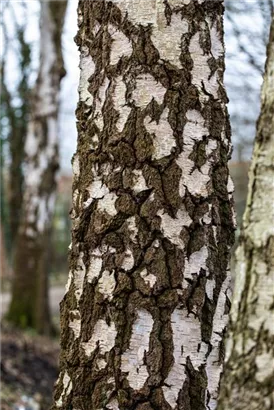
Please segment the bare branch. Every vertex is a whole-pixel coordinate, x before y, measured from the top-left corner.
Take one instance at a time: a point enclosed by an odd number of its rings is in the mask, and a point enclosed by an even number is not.
[[[242,43],[241,38],[241,32],[238,28],[230,13],[228,13],[227,16],[228,20],[230,21],[232,26],[232,30],[237,40],[239,49],[241,51],[247,56],[249,64],[253,67],[262,75],[263,73],[263,67],[259,64],[257,62],[254,57],[249,51],[246,46]]]

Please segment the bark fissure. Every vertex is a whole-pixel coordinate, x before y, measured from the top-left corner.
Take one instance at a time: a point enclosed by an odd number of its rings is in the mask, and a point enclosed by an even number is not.
[[[72,249],[70,259],[71,270],[67,293],[61,305],[62,329],[61,377],[56,389],[56,407],[94,409],[215,409],[222,362],[222,339],[227,318],[229,277],[227,266],[234,227],[231,192],[227,190],[228,176],[227,161],[230,154],[230,132],[226,107],[226,95],[222,84],[224,67],[222,18],[223,10],[222,2],[211,2],[146,1],[145,13],[140,2],[109,1],[78,2],[79,31],[75,39],[81,52],[80,101],[77,109],[78,145],[74,160]],[[66,371],[72,381],[72,390],[63,396],[63,379]],[[88,355],[84,354],[89,345],[98,346]],[[77,268],[79,257],[86,268]]]

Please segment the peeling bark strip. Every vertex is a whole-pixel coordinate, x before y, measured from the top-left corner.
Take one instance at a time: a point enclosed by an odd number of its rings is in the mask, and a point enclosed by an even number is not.
[[[230,322],[230,330],[226,348],[226,364],[218,409],[223,410],[252,410],[259,409],[270,410],[274,408],[274,228],[273,224],[274,218],[274,102],[274,19],[273,17],[267,56],[266,68],[261,97],[261,112],[258,123],[251,168],[247,203],[243,223],[239,246],[237,250],[236,279]]]
[[[30,120],[28,124],[28,130],[25,147],[26,160],[25,175],[25,183],[23,201],[23,212],[20,224],[15,253],[15,275],[12,292],[12,299],[8,315],[9,320],[22,327],[33,327],[41,333],[49,333],[51,328],[48,301],[48,277],[49,243],[51,220],[54,207],[56,182],[56,173],[59,167],[58,148],[58,135],[57,122],[60,87],[60,82],[65,73],[61,48],[61,36],[67,1],[41,1],[41,17],[40,28],[41,32],[40,49],[40,60],[39,71],[33,95]]]
[[[157,409],[198,410],[215,408],[223,357],[222,341],[229,307],[229,275],[227,269],[230,248],[233,242],[234,220],[231,196],[232,192],[227,165],[230,154],[230,131],[226,107],[227,100],[223,84],[224,59],[223,36],[223,4],[219,1],[167,1],[151,0],[127,1],[123,0],[103,1],[80,1],[78,9],[79,30],[76,40],[81,54],[80,99],[77,111],[78,145],[73,161],[74,177],[72,218],[73,222],[69,280],[66,294],[61,305],[61,375],[56,387],[54,408],[142,410]]]

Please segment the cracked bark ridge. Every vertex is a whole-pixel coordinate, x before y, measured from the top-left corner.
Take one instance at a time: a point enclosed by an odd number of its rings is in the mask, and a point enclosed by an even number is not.
[[[267,54],[267,59],[261,98],[261,111],[257,126],[257,130],[251,167],[247,202],[237,255],[235,292],[233,300],[230,322],[230,329],[226,345],[226,364],[218,407],[219,410],[262,409],[268,410],[273,409],[274,403],[274,292],[274,232],[273,228],[274,212],[273,204],[274,200],[273,182],[274,178],[274,81],[274,19],[272,23]]]
[[[65,73],[61,49],[61,35],[67,3],[66,1],[41,1],[41,15],[40,28],[41,32],[40,47],[40,62],[38,76],[31,103],[31,113],[28,128],[25,147],[26,160],[25,173],[25,182],[22,209],[22,214],[16,244],[14,268],[15,275],[12,290],[12,299],[7,318],[12,322],[21,327],[33,327],[40,333],[51,333],[51,327],[48,300],[48,267],[50,258],[49,249],[51,222],[54,206],[56,182],[56,173],[59,167],[58,148],[58,136],[57,123],[60,87],[61,80]]]
[[[198,1],[95,1],[79,1],[78,16],[79,31],[75,39],[80,51],[79,103],[77,110],[78,144],[73,160],[74,180],[73,184],[72,241],[67,292],[61,304],[61,371],[55,390],[55,409],[99,409],[142,410],[157,409],[198,410],[215,408],[223,357],[223,339],[229,306],[229,274],[227,267],[235,226],[232,202],[233,185],[229,177],[227,163],[230,156],[230,131],[226,106],[227,99],[223,84],[224,59],[222,2]]]

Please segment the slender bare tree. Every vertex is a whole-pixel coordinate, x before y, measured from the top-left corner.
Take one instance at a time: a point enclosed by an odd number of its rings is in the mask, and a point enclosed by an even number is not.
[[[4,236],[9,257],[13,256],[12,255],[20,220],[23,194],[23,179],[24,146],[27,130],[27,123],[29,111],[29,100],[30,88],[29,79],[31,72],[31,47],[25,38],[25,32],[27,23],[27,19],[20,25],[14,11],[13,6],[10,2],[6,2],[3,6],[2,13],[1,26],[3,38],[3,45],[1,67],[1,111],[0,115],[1,127],[1,141],[7,145],[8,149],[1,151],[3,161],[5,156],[3,152],[8,153],[9,157],[8,176],[7,183],[1,185],[1,193],[5,198],[5,202],[8,208],[5,217],[1,216],[5,234]],[[18,65],[18,82],[15,87],[15,90],[11,91],[6,77],[7,71],[6,57],[11,49],[16,54]],[[13,39],[9,38],[7,24],[14,27],[15,34]],[[12,49],[15,42],[16,46]]]
[[[60,82],[65,73],[63,62],[61,46],[61,36],[67,1],[43,1],[41,2],[40,45],[40,63],[38,76],[32,98],[31,117],[29,122],[25,147],[26,160],[25,179],[22,214],[17,239],[15,257],[14,278],[12,290],[12,299],[8,314],[8,319],[17,325],[24,327],[32,327],[41,333],[49,333],[51,329],[48,301],[48,267],[50,256],[47,251],[48,247],[56,184],[56,172],[59,166],[58,155],[58,135],[57,122],[59,102]]]
[[[248,196],[239,245],[237,255],[235,292],[232,305],[230,330],[226,348],[226,363],[218,409],[223,410],[253,410],[257,409],[272,410],[274,405],[274,260],[274,188],[273,184],[274,176],[274,24],[273,17],[269,43],[267,50],[267,59],[261,98],[261,112],[258,123],[251,169]]]
[[[73,220],[70,271],[66,294],[61,304],[61,372],[56,386],[54,409],[136,409],[140,410],[163,409],[199,410],[215,408],[223,358],[223,338],[229,306],[229,274],[227,268],[230,248],[234,237],[234,217],[232,207],[232,183],[228,174],[227,162],[230,155],[230,131],[226,106],[227,99],[223,84],[224,61],[222,1],[156,0],[136,0],[88,1],[80,0],[78,10],[79,30],[76,40],[81,53],[80,99],[77,111],[78,145],[73,161],[74,176],[72,216]]]
[[[8,276],[9,269],[8,268],[9,264],[7,256],[5,238],[5,230],[6,226],[4,225],[4,221],[6,218],[6,203],[4,193],[5,182],[4,169],[4,160],[3,149],[6,141],[1,134],[0,141],[0,207],[1,211],[0,218],[0,268],[1,272],[0,273],[0,277],[3,278]]]

